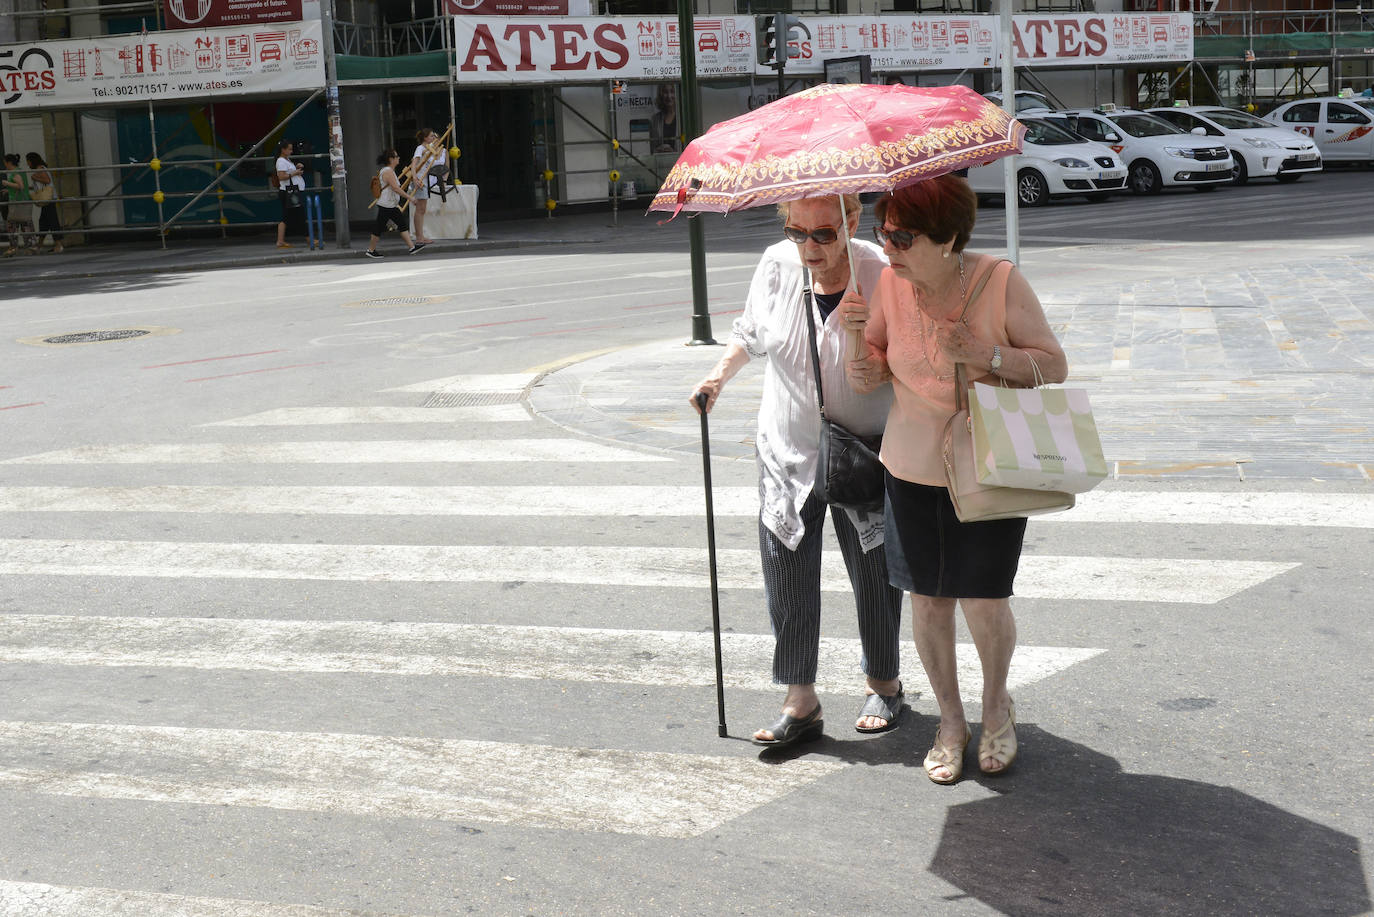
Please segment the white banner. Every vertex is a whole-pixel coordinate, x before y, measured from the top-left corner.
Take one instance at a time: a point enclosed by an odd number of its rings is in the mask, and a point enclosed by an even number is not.
[[[788,59],[784,72],[799,75],[821,75],[825,59],[869,54],[873,72],[981,69],[993,68],[996,60],[999,25],[997,17],[979,16],[888,16],[798,16],[800,25],[789,38],[791,52],[800,56]],[[769,66],[759,65],[756,71],[761,74],[775,73]]]
[[[1187,61],[1193,58],[1193,17],[1191,13],[1103,13],[1099,14],[1019,15],[1013,16],[1014,28],[1013,45],[1016,65],[1047,66],[1082,66],[1109,64]]]
[[[603,17],[502,17],[466,16],[453,18],[459,83],[587,82],[614,78],[676,80],[680,75],[680,50],[677,18]],[[701,78],[750,75],[755,69],[754,19],[746,14],[694,20],[696,71]]]
[[[625,79],[676,80],[680,74],[678,24],[675,18],[525,16],[467,16],[454,18],[459,83],[557,83]],[[869,54],[873,73],[994,69],[1000,66],[1000,19],[995,16],[801,16],[788,44],[796,56],[788,60],[786,72],[800,76],[821,76],[825,59]],[[1016,64],[1036,66],[1062,66],[1187,61],[1193,57],[1193,22],[1191,14],[1110,13],[1049,15],[1018,14],[1014,18]],[[749,15],[694,19],[697,75],[703,79],[748,75],[773,75],[773,69],[756,63],[755,19]]]
[[[0,110],[27,110],[63,107],[77,107],[162,99],[192,100],[199,98],[287,93],[324,87],[325,77],[319,20],[268,25],[168,31],[28,43],[0,46]]]

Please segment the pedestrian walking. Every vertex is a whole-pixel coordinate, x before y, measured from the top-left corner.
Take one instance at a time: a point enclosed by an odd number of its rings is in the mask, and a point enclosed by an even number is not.
[[[414,199],[400,184],[395,170],[401,157],[395,149],[387,149],[381,153],[377,160],[380,169],[378,175],[380,190],[377,200],[377,213],[368,248],[364,253],[366,257],[377,259],[384,257],[377,248],[383,234],[388,231],[398,231],[410,254],[415,254],[426,246],[423,242],[412,243],[405,219],[399,208],[401,198]]]
[[[757,745],[784,746],[823,734],[822,706],[816,692],[821,608],[821,542],[827,507],[850,578],[857,607],[867,697],[854,727],[862,733],[892,729],[903,707],[899,653],[900,591],[890,586],[883,551],[883,519],[879,515],[824,504],[813,491],[819,452],[820,417],[808,322],[816,326],[826,415],[861,436],[880,432],[892,398],[886,387],[863,394],[854,393],[844,377],[848,334],[834,310],[850,282],[850,257],[854,257],[858,285],[866,290],[875,285],[886,262],[876,245],[859,241],[847,247],[839,229],[846,218],[850,237],[857,228],[861,206],[857,195],[846,195],[843,214],[838,197],[808,198],[779,205],[785,240],[767,248],[756,270],[742,315],[734,322],[730,343],[717,365],[693,390],[690,400],[696,410],[710,411],[726,383],[755,356],[767,359],[756,441],[761,500],[759,534],[766,602],[774,636],[773,681],[787,688],[780,719],[752,735]],[[808,273],[816,294],[813,309],[804,293]]]
[[[297,236],[304,232],[304,169],[302,165],[291,160],[295,145],[287,140],[280,144],[274,168],[275,178],[281,210],[281,219],[278,225],[277,248],[282,249],[295,247],[285,239],[288,232]]]
[[[849,380],[859,392],[892,382],[894,397],[880,452],[885,468],[885,554],[892,584],[911,594],[915,643],[939,707],[940,725],[923,765],[931,781],[946,785],[959,780],[971,735],[959,690],[955,650],[955,607],[961,606],[983,668],[982,727],[978,752],[979,770],[988,775],[1005,773],[1017,756],[1015,713],[1006,682],[1017,636],[1010,601],[1026,528],[1026,518],[960,523],[949,497],[941,445],[945,426],[955,411],[956,364],[965,364],[970,380],[1022,387],[1065,380],[1067,360],[1028,281],[1009,261],[965,251],[975,221],[977,200],[964,178],[946,175],[902,187],[878,200],[876,234],[890,263],[870,293],[871,309],[858,294],[847,294],[841,307],[856,324],[864,324],[868,355],[849,364]]]
[[[6,221],[6,231],[8,235],[8,243],[3,253],[3,257],[11,257],[22,251],[36,254],[37,248],[26,248],[34,232],[30,196],[30,177],[22,167],[19,154],[5,154],[3,158],[5,170],[0,176],[0,185],[8,194],[8,209]]]
[[[52,254],[58,254],[64,250],[62,230],[56,204],[57,198],[55,179],[43,157],[38,152],[30,152],[25,155],[31,179],[30,198],[38,214],[36,235],[33,246],[41,252],[43,240],[46,235],[51,235],[53,241]]]

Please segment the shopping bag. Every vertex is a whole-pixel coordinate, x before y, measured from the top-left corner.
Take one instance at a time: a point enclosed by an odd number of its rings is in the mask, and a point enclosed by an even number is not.
[[[977,479],[977,467],[967,385],[964,364],[956,364],[956,412],[947,420],[941,443],[949,495],[959,521],[968,523],[1051,513],[1072,508],[1075,504],[1074,494],[1066,492],[982,484]]]
[[[1018,390],[974,382],[970,404],[977,481],[986,485],[1076,493],[1085,493],[1107,478],[1107,467],[1086,390],[1044,387]]]

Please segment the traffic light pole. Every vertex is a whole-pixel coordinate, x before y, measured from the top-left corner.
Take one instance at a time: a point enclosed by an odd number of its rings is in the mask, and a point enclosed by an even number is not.
[[[701,121],[699,91],[695,66],[695,36],[692,12],[692,0],[678,0],[678,16],[681,80],[681,89],[678,105],[684,133],[688,142],[701,134]],[[693,298],[692,335],[691,345],[717,345],[712,336],[704,250],[704,234],[700,219],[694,214],[689,214],[688,221],[690,262]]]

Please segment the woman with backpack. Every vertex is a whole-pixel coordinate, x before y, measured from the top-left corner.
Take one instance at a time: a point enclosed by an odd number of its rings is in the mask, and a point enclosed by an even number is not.
[[[384,257],[377,249],[382,235],[389,230],[398,230],[410,254],[415,254],[427,245],[420,241],[412,245],[405,218],[399,209],[399,204],[402,197],[413,202],[414,198],[401,187],[395,169],[401,157],[395,149],[387,149],[377,158],[377,163],[381,168],[375,180],[380,187],[376,194],[377,215],[368,248],[364,253],[366,257],[377,259]]]

